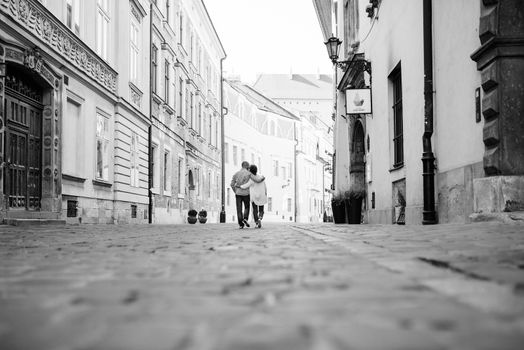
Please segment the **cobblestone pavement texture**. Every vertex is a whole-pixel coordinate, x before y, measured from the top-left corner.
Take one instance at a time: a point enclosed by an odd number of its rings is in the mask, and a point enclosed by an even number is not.
[[[483,223],[466,225],[411,226],[389,226],[314,224],[265,225],[262,229],[237,229],[234,225],[126,226],[0,227],[0,349],[104,349],[230,350],[243,349],[303,349],[321,350],[346,349],[522,349],[524,342],[524,226]]]

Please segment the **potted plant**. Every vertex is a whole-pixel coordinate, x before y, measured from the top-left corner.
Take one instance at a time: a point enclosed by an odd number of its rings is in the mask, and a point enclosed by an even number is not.
[[[206,223],[207,221],[207,211],[203,209],[198,213],[198,221],[202,224]]]
[[[197,221],[197,211],[193,209],[192,209],[188,211],[188,215],[187,219],[188,223],[193,224],[195,224]]]
[[[335,195],[334,195],[331,201],[332,206],[333,220],[335,224],[339,224],[346,223],[346,203],[345,198],[346,200],[344,193],[339,193]]]
[[[348,216],[350,224],[361,224],[362,206],[362,202],[366,195],[366,191],[364,189],[357,187],[351,189],[348,194],[350,204],[349,207],[349,211]]]

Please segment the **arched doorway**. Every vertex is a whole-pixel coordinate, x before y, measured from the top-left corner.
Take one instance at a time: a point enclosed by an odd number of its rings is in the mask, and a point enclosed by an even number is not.
[[[193,173],[192,170],[189,170],[188,175],[188,186],[190,191],[195,189]]]
[[[6,207],[10,210],[39,210],[41,206],[42,154],[42,135],[43,93],[45,86],[32,74],[26,68],[9,62],[6,67],[5,88],[5,104],[4,108],[5,122],[5,146],[4,193],[6,197]]]
[[[365,175],[365,137],[364,128],[361,120],[357,119],[354,123],[354,128],[351,147],[350,186],[351,195],[350,197],[349,224],[361,224],[362,208],[362,204],[366,196]]]
[[[0,40],[0,62],[5,64],[5,77],[0,77],[0,99],[3,103],[0,121],[0,159],[2,167],[0,174],[0,189],[2,200],[0,206],[0,216],[14,218],[37,218],[58,219],[61,214],[61,171],[60,166],[61,102],[61,78],[41,57],[38,49],[31,50],[12,43],[7,43]]]

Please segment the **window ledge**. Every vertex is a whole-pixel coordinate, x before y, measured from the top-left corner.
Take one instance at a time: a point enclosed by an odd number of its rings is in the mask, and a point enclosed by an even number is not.
[[[401,164],[394,166],[390,169],[389,170],[390,173],[393,172],[397,171],[403,168],[404,166],[403,162],[402,164]]]
[[[184,199],[185,198],[184,194],[179,193],[178,196],[179,199]]]
[[[172,195],[171,191],[163,191],[163,195],[169,197],[173,196]]]
[[[111,188],[113,184],[105,180],[95,179],[93,179],[92,182],[94,185],[102,187]]]
[[[177,116],[177,120],[182,126],[186,126],[188,124],[186,120],[181,116]]]
[[[86,181],[86,178],[79,177],[72,175],[70,175],[62,173],[62,178],[63,180],[67,180],[72,182],[83,183]]]

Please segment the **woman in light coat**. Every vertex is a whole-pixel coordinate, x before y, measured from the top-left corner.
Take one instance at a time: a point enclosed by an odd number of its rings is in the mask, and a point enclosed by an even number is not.
[[[244,189],[249,188],[251,203],[252,201],[253,214],[256,225],[256,227],[261,228],[261,221],[263,217],[264,213],[264,205],[268,202],[267,195],[267,188],[264,180],[258,183],[250,179],[246,184],[239,186]],[[249,166],[249,170],[255,177],[260,178],[264,178],[260,175],[257,175],[258,168],[254,165]]]

